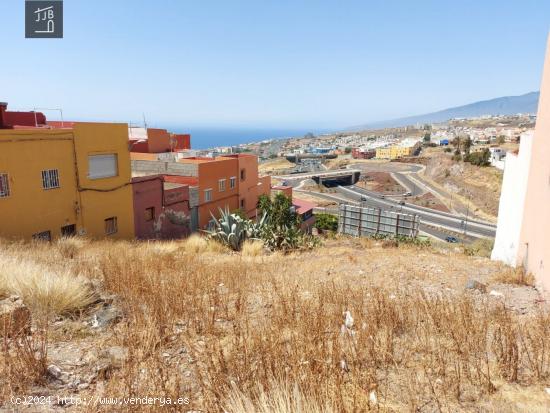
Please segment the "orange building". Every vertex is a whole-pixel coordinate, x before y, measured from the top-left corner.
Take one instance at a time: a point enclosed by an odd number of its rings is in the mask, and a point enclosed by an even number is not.
[[[201,158],[195,157],[180,160],[179,163],[194,166],[197,172],[198,202],[198,227],[202,229],[206,228],[213,215],[217,217],[219,214],[219,209],[227,209],[233,211],[239,208],[238,170],[238,160],[234,159],[221,157],[213,158]]]
[[[189,150],[191,147],[189,134],[176,134],[168,132],[166,129],[145,128],[129,128],[129,139],[131,146],[131,151],[141,153],[154,153],[175,152]]]
[[[259,195],[270,193],[270,176],[259,178],[257,157],[249,154],[240,154],[214,157],[195,157],[183,158],[177,161],[169,160],[158,160],[151,154],[131,153],[133,176],[144,176],[158,174],[166,175],[166,182],[175,182],[190,185],[192,200],[196,194],[196,210],[192,208],[191,213],[197,229],[205,229],[213,216],[218,217],[220,209],[233,211],[240,209],[250,218],[256,217],[256,208]]]

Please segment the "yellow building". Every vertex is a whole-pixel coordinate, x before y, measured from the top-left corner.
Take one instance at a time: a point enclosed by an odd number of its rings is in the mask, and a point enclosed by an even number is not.
[[[403,157],[412,156],[414,155],[420,146],[420,141],[412,140],[404,140],[399,144],[385,147],[377,148],[376,151],[376,158],[381,159],[398,159]]]
[[[127,124],[75,123],[72,127],[59,129],[35,128],[0,129],[0,236],[5,237],[54,239],[63,235],[80,234],[96,238],[108,237],[119,238],[134,238],[133,200],[132,195],[130,161],[128,146],[128,128]]]

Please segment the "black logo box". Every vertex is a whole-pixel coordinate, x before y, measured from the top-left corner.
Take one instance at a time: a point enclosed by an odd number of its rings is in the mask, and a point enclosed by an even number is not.
[[[63,38],[63,0],[25,0],[25,38]]]

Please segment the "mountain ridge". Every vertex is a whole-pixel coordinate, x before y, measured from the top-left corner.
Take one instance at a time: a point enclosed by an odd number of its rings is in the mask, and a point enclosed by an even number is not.
[[[433,123],[444,122],[453,118],[461,118],[476,117],[486,115],[511,115],[519,113],[523,113],[536,114],[538,105],[539,95],[539,90],[516,96],[507,96],[474,102],[469,104],[453,107],[430,113],[368,123],[347,128],[347,130],[356,130],[377,129],[391,127],[399,127],[417,124],[418,123]]]

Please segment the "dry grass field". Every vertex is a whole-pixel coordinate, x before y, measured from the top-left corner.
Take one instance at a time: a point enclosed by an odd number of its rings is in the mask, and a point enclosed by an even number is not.
[[[277,158],[260,163],[258,169],[261,174],[269,174],[267,175],[275,174],[282,171],[289,170],[295,167],[295,165],[284,158],[280,157],[282,158]]]
[[[26,408],[21,411],[132,412],[136,411],[267,412],[504,412],[544,412],[550,409],[550,336],[550,317],[541,296],[524,277],[499,264],[446,247],[419,247],[372,240],[336,237],[315,250],[289,254],[267,253],[258,245],[246,245],[241,254],[231,252],[195,236],[186,241],[162,242],[118,242],[69,239],[50,244],[0,241],[0,289],[3,295],[19,294],[32,313],[32,331],[1,338],[0,365],[0,409],[20,411],[11,401],[14,395],[97,397],[85,406],[54,404]],[[102,405],[106,398],[132,397],[188,398],[188,405]],[[483,288],[464,290],[470,279],[478,281]]]

